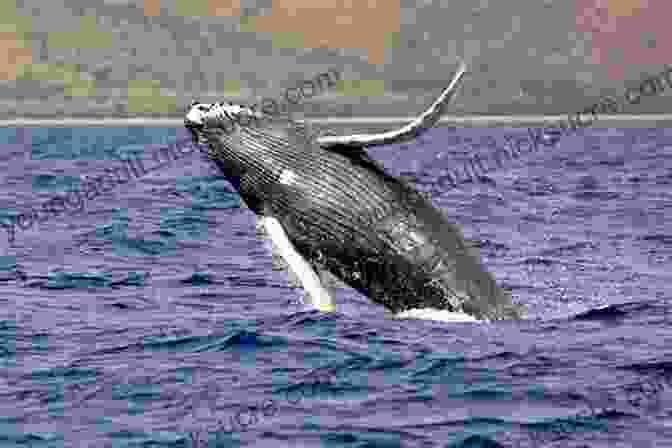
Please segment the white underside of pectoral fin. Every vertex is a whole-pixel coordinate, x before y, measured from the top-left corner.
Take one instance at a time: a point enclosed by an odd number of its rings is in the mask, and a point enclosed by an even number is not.
[[[357,134],[341,136],[324,136],[316,138],[316,142],[323,147],[327,147],[337,145],[351,145],[362,147],[391,144],[397,144],[415,139],[432,127],[438,122],[445,108],[452,100],[456,94],[461,80],[466,71],[466,65],[462,62],[456,73],[448,86],[426,111],[413,121],[407,125],[399,129],[377,134]]]
[[[324,312],[332,312],[336,310],[335,302],[332,295],[323,284],[320,278],[310,263],[306,261],[304,257],[296,251],[296,249],[289,239],[282,225],[276,218],[270,217],[263,217],[261,224],[272,241],[274,252],[280,255],[287,264],[292,273],[298,278],[306,292],[306,305]]]

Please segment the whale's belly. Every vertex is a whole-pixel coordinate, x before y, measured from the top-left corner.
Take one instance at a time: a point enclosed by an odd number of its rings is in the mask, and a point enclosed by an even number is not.
[[[308,165],[297,164],[281,173],[271,206],[274,216],[278,216],[295,246],[309,259],[327,269],[343,281],[395,313],[416,308],[431,308],[472,313],[480,318],[491,317],[482,310],[493,308],[487,305],[498,299],[502,293],[475,255],[470,252],[457,228],[446,220],[444,215],[433,207],[430,202],[401,181],[356,164],[340,155],[325,152],[314,157]]]
[[[356,154],[324,149],[304,141],[298,141],[283,131],[266,131],[245,130],[241,134],[220,139],[213,151],[229,178],[236,176],[238,189],[244,201],[258,214],[273,216],[279,220],[296,249],[307,259],[395,313],[413,309],[431,308],[470,313],[477,318],[502,318],[510,301],[467,246],[458,228],[447,221],[445,216],[410,186],[386,173],[363,153]]]

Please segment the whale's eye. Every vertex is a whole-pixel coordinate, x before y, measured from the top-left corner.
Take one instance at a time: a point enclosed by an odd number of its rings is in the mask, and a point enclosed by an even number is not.
[[[203,112],[207,112],[209,110],[207,106],[201,105],[202,106],[198,106],[198,110]]]

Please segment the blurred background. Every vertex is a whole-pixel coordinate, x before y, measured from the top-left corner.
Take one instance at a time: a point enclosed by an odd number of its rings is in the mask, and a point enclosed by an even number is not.
[[[644,76],[659,73],[670,59],[665,47],[670,28],[665,22],[670,12],[669,0],[479,0],[475,1],[321,0],[55,0],[47,2],[32,0],[0,0],[0,114],[3,118],[81,116],[181,116],[191,98],[257,102],[262,97],[277,98],[287,88],[332,68],[342,72],[342,82],[335,88],[306,101],[301,111],[310,116],[409,116],[418,114],[444,87],[461,58],[472,71],[450,113],[455,115],[488,114],[560,114],[582,109],[604,95],[620,95],[627,85],[637,85]],[[634,105],[627,113],[660,113],[668,111],[666,93]]]

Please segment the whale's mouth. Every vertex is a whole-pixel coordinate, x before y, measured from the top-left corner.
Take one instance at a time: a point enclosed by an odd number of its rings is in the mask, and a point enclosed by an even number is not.
[[[189,132],[191,134],[192,140],[195,144],[201,144],[206,143],[205,138],[202,132],[205,126],[204,124],[196,123],[185,119],[184,124],[186,128]]]

